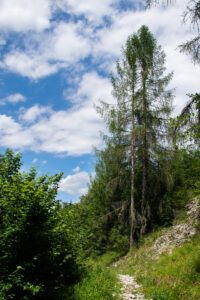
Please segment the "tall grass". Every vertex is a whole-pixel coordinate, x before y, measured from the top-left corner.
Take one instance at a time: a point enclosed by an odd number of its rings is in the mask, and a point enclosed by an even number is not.
[[[155,238],[155,232],[151,237],[151,234],[139,249],[134,249],[122,263],[118,267],[116,270],[117,273],[124,273],[134,275],[139,283],[143,286],[143,292],[147,299],[158,300],[176,300],[180,299],[187,300],[200,300],[200,232],[188,242],[181,247],[176,247],[171,254],[161,254],[158,260],[152,259],[151,251],[151,246]]]
[[[65,299],[74,300],[115,300],[120,299],[119,294],[119,284],[116,277],[112,271],[108,268],[107,267],[103,267],[98,264],[96,264],[93,266],[88,270],[86,275],[81,282],[75,285],[71,291],[71,296],[69,296]]]

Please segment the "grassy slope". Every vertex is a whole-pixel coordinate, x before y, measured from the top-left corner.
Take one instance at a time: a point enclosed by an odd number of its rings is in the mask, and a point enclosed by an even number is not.
[[[72,292],[72,296],[68,295],[62,298],[64,299],[73,300],[117,300],[122,299],[119,297],[120,291],[120,285],[114,270],[108,267],[114,260],[119,258],[119,255],[113,252],[109,252],[102,256],[95,259],[91,259],[85,262],[87,272],[81,282],[74,286]]]
[[[116,274],[125,274],[134,275],[137,280],[143,287],[142,293],[146,295],[146,299],[159,300],[176,300],[180,299],[195,300],[200,300],[200,228],[197,228],[197,234],[182,246],[174,248],[171,254],[161,254],[157,260],[152,258],[152,246],[157,238],[163,235],[164,232],[170,231],[170,228],[162,228],[144,237],[139,246],[135,248],[124,257],[120,259],[118,254],[114,252],[107,253],[93,260],[89,260],[86,264],[87,274],[82,281],[75,286],[72,297],[67,297],[67,299],[76,300],[101,300],[122,299],[119,297],[120,291],[120,285]],[[182,211],[182,214],[175,220],[175,224],[185,223],[186,219],[186,213]]]
[[[115,271],[117,273],[133,275],[135,276],[139,284],[143,285],[143,292],[147,299],[159,300],[192,299],[200,300],[200,230],[198,229],[196,234],[190,241],[185,243],[183,246],[174,248],[171,254],[166,253],[159,256],[159,260],[152,259],[152,251],[151,247],[155,239],[162,234],[163,231],[158,231],[146,237],[138,249],[135,249],[117,264]]]

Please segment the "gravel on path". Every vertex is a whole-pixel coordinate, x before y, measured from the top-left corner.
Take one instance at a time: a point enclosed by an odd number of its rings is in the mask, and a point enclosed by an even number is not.
[[[134,277],[128,275],[124,275],[118,274],[118,276],[123,286],[121,289],[122,294],[121,295],[124,300],[129,300],[133,299],[140,300],[145,300],[144,295],[138,290],[142,288],[141,287],[139,284],[138,285]]]

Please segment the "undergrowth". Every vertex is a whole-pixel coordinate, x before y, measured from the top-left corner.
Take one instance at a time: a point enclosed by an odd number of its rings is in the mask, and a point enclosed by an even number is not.
[[[134,275],[138,283],[142,285],[146,299],[159,300],[176,300],[180,299],[187,300],[200,300],[200,231],[197,227],[197,234],[190,241],[185,243],[183,246],[174,248],[171,254],[167,253],[160,255],[157,260],[152,258],[152,249],[151,247],[157,237],[161,236],[163,233],[163,229],[146,236],[139,247],[134,249],[123,259],[122,258],[114,272],[118,273]]]
[[[145,236],[135,248],[124,257],[120,258],[120,254],[113,251],[107,253],[94,259],[90,258],[85,263],[87,272],[82,281],[75,285],[71,291],[71,296],[69,295],[62,299],[75,300],[115,300],[120,299],[120,284],[117,278],[117,274],[128,274],[135,277],[137,281],[143,288],[141,292],[145,295],[145,299],[160,300],[176,300],[180,299],[187,300],[200,300],[200,225],[197,229],[197,234],[191,240],[180,247],[175,247],[171,254],[167,253],[161,254],[156,260],[152,246],[157,239],[170,230],[170,227],[164,228],[159,228],[154,232]],[[179,211],[173,225],[175,225],[186,222],[187,217],[187,213]]]
[[[75,300],[115,300],[122,299],[119,297],[120,291],[120,285],[115,274],[111,268],[107,267],[120,256],[114,252],[109,252],[104,255],[93,260],[87,260],[86,267],[87,271],[82,281],[77,284],[71,289],[70,293],[71,295],[67,294],[67,298],[62,299]]]

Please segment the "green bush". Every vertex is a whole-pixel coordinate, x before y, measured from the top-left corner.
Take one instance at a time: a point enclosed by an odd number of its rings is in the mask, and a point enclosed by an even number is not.
[[[111,250],[114,250],[122,254],[122,255],[126,253],[128,253],[127,252],[129,248],[129,241],[127,236],[126,235],[122,235],[119,228],[117,227],[113,227],[110,232],[109,239],[109,245]]]
[[[63,222],[61,218],[59,202],[55,199],[61,174],[53,176],[44,175],[38,178],[36,169],[32,169],[29,173],[20,173],[21,161],[21,154],[13,155],[12,151],[7,150],[5,155],[0,155],[0,271],[0,299],[23,299],[27,300],[34,299],[57,299],[57,292],[74,283],[78,276],[78,268],[76,262],[75,252],[72,248],[67,226]]]

